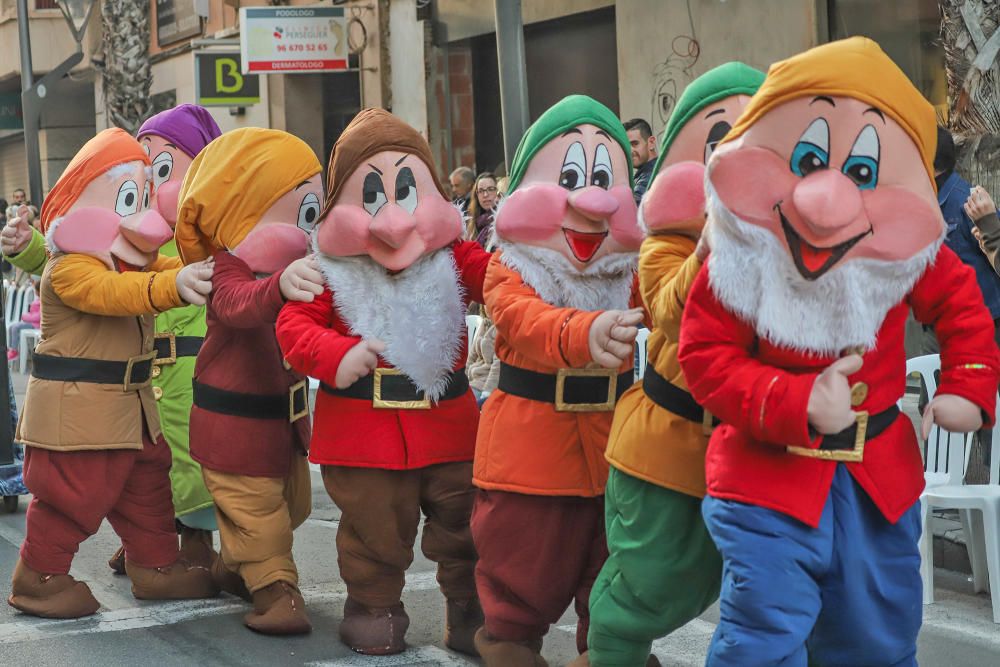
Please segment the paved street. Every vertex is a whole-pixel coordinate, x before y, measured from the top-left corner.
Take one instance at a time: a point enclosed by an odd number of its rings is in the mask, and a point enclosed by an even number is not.
[[[74,563],[73,575],[87,582],[104,606],[97,616],[77,621],[47,621],[24,616],[5,605],[0,605],[0,663],[3,667],[86,665],[106,666],[148,664],[164,667],[187,665],[301,665],[313,667],[383,667],[407,665],[451,667],[476,663],[445,649],[442,642],[443,600],[435,584],[433,564],[418,555],[408,577],[404,601],[413,622],[407,638],[411,649],[399,656],[374,658],[355,655],[338,642],[337,633],[345,591],[337,573],[334,541],[339,513],[323,491],[318,472],[313,471],[314,509],[312,517],[296,532],[295,557],[300,569],[303,590],[315,631],[305,638],[279,639],[255,635],[240,624],[248,606],[242,601],[225,595],[213,600],[160,603],[139,602],[131,596],[127,578],[113,575],[104,563],[117,547],[117,539],[106,522],[99,534],[85,543]],[[992,623],[988,595],[973,595],[966,576],[937,570],[938,602],[925,608],[924,627],[920,641],[920,663],[925,667],[980,667],[1000,664],[1000,629]],[[719,613],[715,608],[653,648],[665,666],[701,666]],[[5,597],[24,529],[24,509],[29,499],[23,498],[17,514],[0,516],[0,589]],[[552,666],[564,665],[575,655],[574,638],[575,616],[569,611],[547,638],[543,653]],[[23,378],[16,379],[19,404],[23,394]]]

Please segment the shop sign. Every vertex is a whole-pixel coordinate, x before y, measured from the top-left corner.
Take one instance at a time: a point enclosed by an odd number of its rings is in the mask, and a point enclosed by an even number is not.
[[[7,94],[0,94],[0,129],[23,129],[23,117],[20,93],[11,93]]]
[[[201,18],[195,11],[194,0],[156,0],[157,44],[162,47],[194,36],[200,35],[202,31]]]
[[[241,7],[240,12],[240,42],[244,73],[264,73],[342,71],[348,69],[347,23],[343,8],[337,7]]]
[[[240,53],[207,51],[194,53],[195,61],[196,103],[203,106],[246,106],[260,103],[260,88],[258,75],[246,75],[241,68]]]

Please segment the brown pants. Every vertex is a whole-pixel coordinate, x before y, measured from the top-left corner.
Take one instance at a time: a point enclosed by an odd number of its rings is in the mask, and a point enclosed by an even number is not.
[[[405,571],[413,561],[413,551],[422,511],[426,515],[421,546],[426,558],[438,563],[438,582],[446,598],[460,600],[476,597],[474,574],[476,558],[469,525],[474,496],[471,463],[447,463],[420,469],[404,471],[333,466],[322,466],[323,480],[329,495],[343,512],[336,540],[340,572],[351,598],[370,608],[384,608],[399,604],[404,584]]]
[[[214,500],[224,565],[241,576],[251,593],[278,581],[283,581],[298,586],[297,570],[292,556],[293,530],[303,523],[311,511],[311,488],[308,462],[306,458],[295,452],[288,476],[284,478],[261,477],[227,474],[202,467],[204,481]]]

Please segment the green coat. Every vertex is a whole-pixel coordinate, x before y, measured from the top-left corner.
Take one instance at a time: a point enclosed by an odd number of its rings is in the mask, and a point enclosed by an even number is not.
[[[170,474],[175,514],[179,517],[213,506],[211,497],[203,482],[200,466],[190,457],[188,424],[192,401],[192,380],[196,357],[182,357],[174,364],[158,366],[160,373],[153,379],[154,391],[158,398],[158,408],[163,434],[171,449],[173,459]],[[172,333],[178,336],[205,336],[206,328],[205,307],[189,305],[165,311],[156,317],[155,329],[157,333]],[[40,274],[46,264],[45,238],[36,231],[28,245],[20,254],[6,258],[16,267],[31,274]],[[177,256],[176,244],[172,240],[159,251],[165,256]]]

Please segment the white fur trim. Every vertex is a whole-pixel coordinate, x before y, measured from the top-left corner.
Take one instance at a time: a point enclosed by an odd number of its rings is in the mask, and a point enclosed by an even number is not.
[[[145,165],[140,161],[133,161],[116,165],[107,170],[104,175],[111,181],[115,181],[122,177],[129,175],[134,169],[141,167],[146,169]]]
[[[637,261],[636,253],[618,253],[602,257],[582,271],[578,270],[565,256],[555,250],[501,239],[499,245],[503,264],[518,272],[525,283],[532,287],[545,302],[558,307],[569,307],[588,311],[611,310],[623,310],[629,307]]]
[[[448,387],[448,377],[458,360],[465,333],[464,295],[453,254],[448,247],[424,257],[403,271],[394,275],[368,257],[332,257],[318,253],[317,258],[339,314],[348,325],[352,334],[367,338],[377,338],[386,344],[386,350],[381,355],[387,362],[404,373],[432,400],[438,400]]]
[[[889,261],[866,258],[849,259],[812,281],[806,280],[796,269],[783,241],[769,231],[740,219],[725,207],[707,178],[706,191],[711,234],[711,252],[708,265],[711,288],[719,301],[742,319],[752,324],[759,336],[773,344],[800,352],[834,357],[846,349],[855,346],[874,349],[878,332],[889,310],[901,302],[937,255],[943,236],[913,257],[902,261]]]

